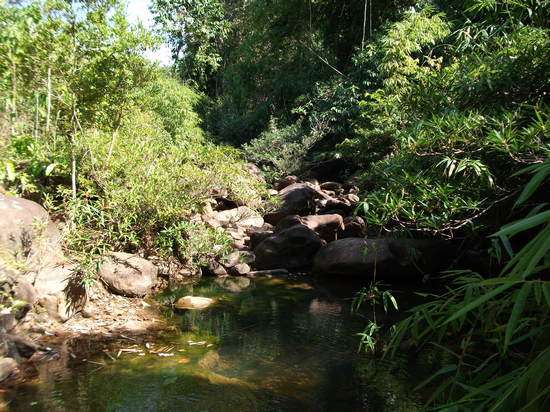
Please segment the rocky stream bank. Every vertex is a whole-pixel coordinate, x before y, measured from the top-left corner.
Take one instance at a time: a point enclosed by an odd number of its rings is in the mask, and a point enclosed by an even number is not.
[[[185,269],[174,270],[169,264],[156,258],[118,252],[104,258],[97,266],[97,278],[101,281],[82,283],[82,275],[64,254],[61,245],[62,232],[41,206],[29,200],[0,194],[0,269],[2,288],[0,322],[0,381],[9,386],[28,376],[41,363],[59,355],[61,346],[71,339],[99,340],[121,338],[131,340],[140,335],[149,335],[170,327],[156,301],[147,298],[169,285],[192,281],[198,273]],[[213,260],[202,270],[203,274],[217,276],[216,283],[228,291],[237,293],[250,285],[250,278],[282,276],[299,272],[331,277],[343,282],[353,280],[367,283],[375,276],[395,282],[418,280],[424,271],[437,271],[449,262],[451,248],[439,241],[383,238],[367,227],[363,219],[354,215],[355,204],[360,200],[357,186],[335,182],[319,182],[314,179],[302,180],[295,176],[286,176],[270,192],[277,200],[266,206],[267,213],[262,216],[253,206],[239,205],[223,193],[212,199],[211,206],[203,215],[194,217],[217,229],[225,231],[233,240],[233,252],[222,259]],[[176,307],[193,308],[193,299],[175,303]]]

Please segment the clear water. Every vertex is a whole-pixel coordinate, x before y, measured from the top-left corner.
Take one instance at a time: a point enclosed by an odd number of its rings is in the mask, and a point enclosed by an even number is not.
[[[79,356],[75,359],[67,354],[65,362],[55,361],[42,367],[39,380],[19,386],[8,394],[9,410],[22,411],[298,411],[411,411],[419,409],[417,403],[409,396],[410,378],[406,368],[370,359],[367,355],[358,353],[358,339],[356,335],[365,324],[365,318],[349,311],[353,291],[340,291],[338,296],[303,279],[259,279],[240,292],[230,292],[208,280],[159,297],[161,301],[167,303],[187,294],[217,298],[216,306],[200,311],[166,311],[176,327],[153,339],[119,341],[92,345],[85,361]]]

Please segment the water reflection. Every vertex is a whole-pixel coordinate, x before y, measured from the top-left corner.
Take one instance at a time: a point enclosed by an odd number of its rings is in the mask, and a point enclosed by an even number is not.
[[[312,411],[413,410],[417,406],[407,395],[407,384],[390,372],[392,368],[380,369],[372,368],[367,357],[357,354],[357,334],[365,319],[349,314],[349,301],[331,297],[315,288],[306,280],[262,279],[238,290],[227,282],[204,281],[196,285],[165,293],[160,299],[170,303],[188,294],[216,298],[217,304],[206,310],[167,312],[178,323],[179,331],[168,333],[152,342],[115,342],[95,349],[95,355],[86,361],[70,359],[61,362],[61,374],[51,370],[41,373],[39,381],[18,387],[9,410],[20,411],[264,411]]]

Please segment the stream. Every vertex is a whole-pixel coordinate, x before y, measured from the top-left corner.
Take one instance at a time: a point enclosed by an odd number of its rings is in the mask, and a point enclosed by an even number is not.
[[[88,343],[86,359],[69,357],[64,367],[52,367],[38,378],[18,386],[8,394],[10,411],[205,411],[420,411],[420,402],[411,395],[411,388],[419,382],[405,360],[401,362],[374,359],[364,352],[358,352],[358,334],[366,324],[366,316],[349,312],[355,289],[333,289],[317,285],[309,277],[297,277],[256,279],[248,287],[237,293],[226,290],[210,279],[202,279],[200,283],[165,292],[157,297],[166,307],[166,314],[175,326],[155,338],[96,343]],[[201,311],[173,311],[168,303],[189,294],[215,298],[216,305]]]

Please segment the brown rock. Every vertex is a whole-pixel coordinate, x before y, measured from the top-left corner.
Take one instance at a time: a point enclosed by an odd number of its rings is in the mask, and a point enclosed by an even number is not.
[[[217,262],[211,262],[208,267],[210,272],[215,275],[218,276],[222,276],[227,274],[227,272],[224,266],[223,266]]]
[[[255,256],[253,252],[247,251],[241,250],[243,251],[235,251],[228,255],[224,258],[223,265],[227,268],[231,268],[235,266],[240,263],[251,263],[255,261]]]
[[[344,196],[347,201],[351,203],[355,203],[360,201],[360,199],[358,195],[351,193],[348,194]]]
[[[319,185],[322,190],[327,190],[334,191],[338,190],[343,189],[343,185],[341,183],[333,182],[325,182]]]
[[[304,224],[310,229],[315,231],[321,238],[327,241],[335,240],[337,236],[337,232],[344,229],[343,218],[338,214],[328,214],[324,215],[318,215],[306,216],[301,218],[302,224]]]
[[[37,203],[29,200],[0,194],[0,270],[5,269],[7,265],[22,267],[21,272],[36,271],[48,265],[52,265],[60,261],[63,256],[60,244],[61,235],[55,224],[51,222],[47,211]]]
[[[278,181],[275,187],[277,191],[280,191],[287,187],[291,185],[299,182],[299,178],[298,177],[293,175],[289,175],[282,178]]]
[[[0,358],[0,382],[1,382],[7,379],[10,375],[14,374],[17,370],[17,363],[14,359],[10,358]]]
[[[258,245],[265,239],[273,235],[273,230],[266,229],[260,228],[252,228],[247,231],[247,233],[249,237],[249,245],[251,249],[253,249]]]
[[[116,252],[106,259],[100,268],[99,274],[102,279],[112,291],[119,294],[132,297],[141,297],[146,295],[150,292],[157,280],[158,270],[155,265],[145,259],[135,255],[120,252]]]
[[[338,236],[341,238],[353,238],[351,237],[363,238],[367,235],[367,227],[365,221],[361,217],[357,216],[349,216],[344,219],[344,228],[343,232]]]
[[[248,274],[251,270],[250,266],[248,264],[244,263],[239,263],[232,268],[233,273],[236,275],[240,275],[242,276]]]
[[[282,202],[282,206],[277,211],[269,213],[264,217],[265,221],[271,224],[277,224],[279,220],[286,216],[295,214],[300,215],[309,215],[315,213],[315,203],[314,199],[318,196],[318,192],[306,184],[302,183],[296,183],[286,187],[279,192],[279,198]]]
[[[353,208],[346,200],[342,200],[330,199],[324,208],[318,211],[319,214],[332,214],[336,213],[346,215],[353,213]]]

